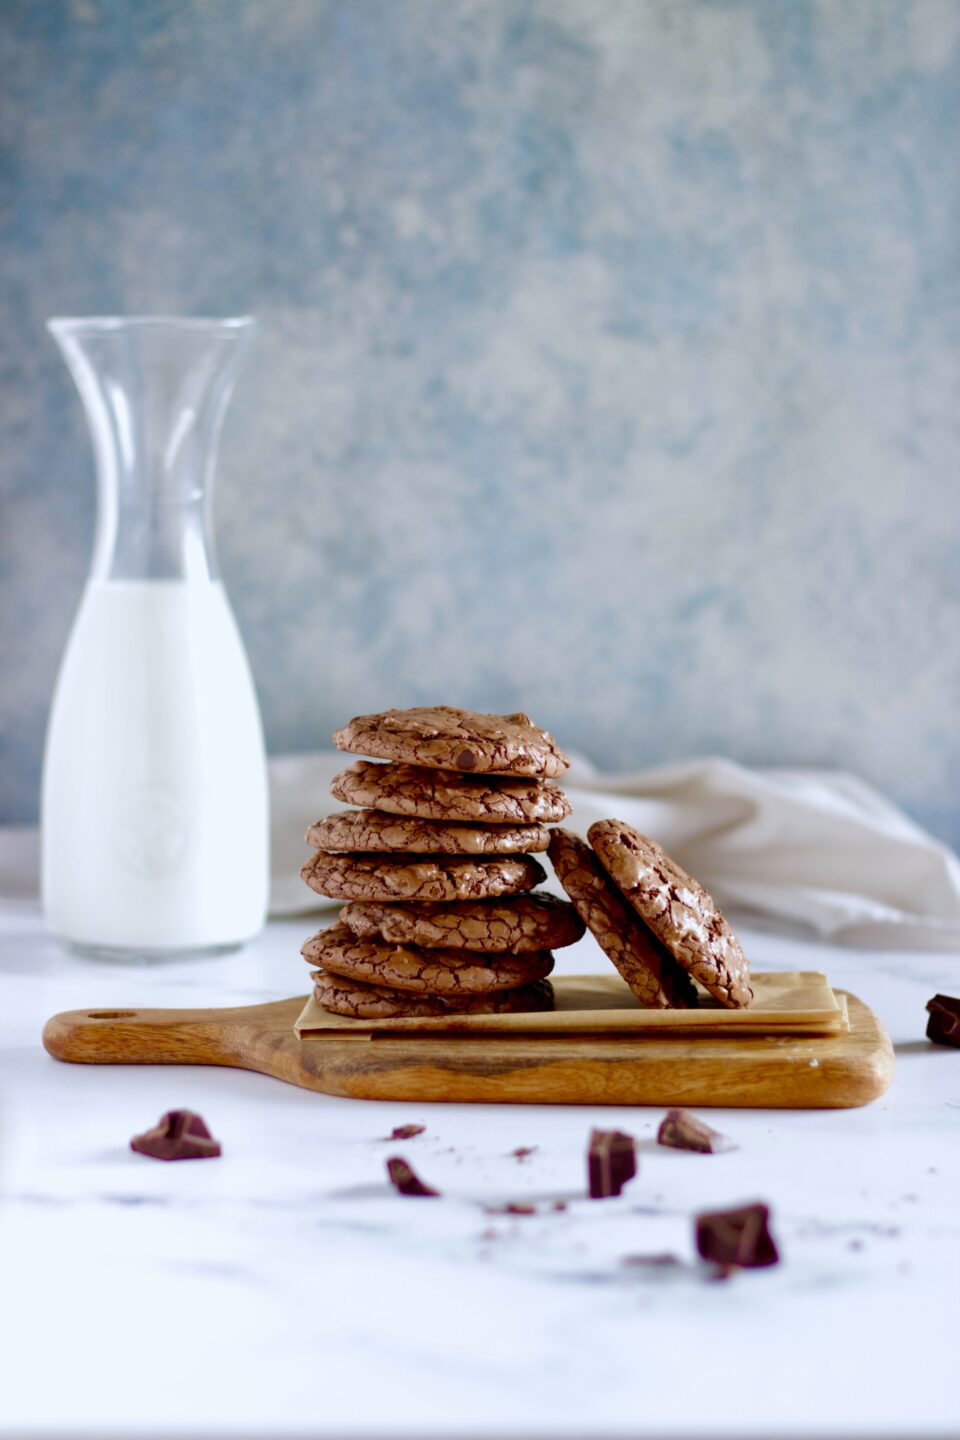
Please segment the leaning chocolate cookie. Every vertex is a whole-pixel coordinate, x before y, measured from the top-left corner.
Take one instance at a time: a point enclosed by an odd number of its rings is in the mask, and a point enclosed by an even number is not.
[[[588,839],[607,874],[641,919],[678,962],[717,999],[728,1008],[746,1008],[753,1000],[748,963],[738,940],[707,891],[690,877],[658,844],[617,819],[598,820],[588,831]]]
[[[545,826],[538,824],[518,826],[436,821],[393,815],[371,809],[340,811],[317,822],[307,831],[306,842],[313,847],[329,851],[382,852],[471,855],[516,854],[546,851],[550,833]]]
[[[511,825],[561,822],[570,812],[570,805],[562,790],[550,782],[510,775],[491,777],[405,764],[359,760],[333,778],[330,788],[332,796],[348,804],[372,808],[390,813],[444,821],[477,821],[488,824]]]
[[[515,989],[546,977],[553,969],[553,956],[547,951],[529,952],[523,955],[473,953],[461,950],[423,949],[413,946],[399,946],[380,941],[360,941],[345,925],[338,923],[310,938],[300,951],[308,963],[321,966],[332,974],[385,988],[445,998]]]
[[[560,948],[575,943],[584,935],[584,923],[572,905],[549,894],[527,894],[508,898],[446,903],[356,902],[344,906],[339,918],[358,938],[378,938],[396,944],[433,948],[441,947],[474,952],[509,952],[516,954]]]
[[[388,854],[331,854],[320,850],[302,868],[299,875],[309,887],[320,894],[334,899],[384,901],[404,900],[457,901],[518,894],[532,890],[547,877],[536,860],[527,856],[481,857],[392,855]]]
[[[347,979],[320,970],[314,973],[314,995],[320,1005],[335,1014],[361,1019],[411,1018],[534,1012],[551,1010],[555,999],[549,980],[540,980],[514,990],[444,997],[417,995]]]
[[[696,988],[686,972],[636,915],[604,870],[590,846],[574,834],[558,827],[551,833],[549,854],[556,876],[594,937],[638,999],[649,1008],[691,1008],[697,1005]]]
[[[340,750],[427,767],[486,774],[501,774],[554,778],[563,774],[570,762],[551,736],[522,712],[504,716],[477,713],[446,706],[394,710],[355,718],[333,734],[333,742]]]

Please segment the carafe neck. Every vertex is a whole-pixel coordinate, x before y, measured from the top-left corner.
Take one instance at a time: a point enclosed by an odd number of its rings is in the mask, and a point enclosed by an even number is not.
[[[219,578],[213,526],[213,483],[218,441],[224,415],[254,323],[251,319],[219,320],[108,317],[52,320],[48,322],[81,395],[94,446],[98,486],[98,520],[90,575],[95,580],[186,580]]]

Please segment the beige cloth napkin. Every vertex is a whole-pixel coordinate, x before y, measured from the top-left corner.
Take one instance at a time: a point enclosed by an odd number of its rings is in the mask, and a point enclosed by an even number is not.
[[[579,758],[561,782],[575,808],[566,825],[583,835],[596,818],[617,817],[656,839],[715,896],[720,904],[807,926],[824,940],[874,948],[960,950],[960,859],[867,784],[847,772],[777,768],[753,770],[721,758],[703,758],[619,776],[600,774]],[[272,805],[272,915],[287,916],[323,909],[324,902],[299,881],[298,870],[309,853],[302,836],[311,822],[343,806],[329,795],[329,782],[352,758],[336,752],[274,757],[270,762]]]

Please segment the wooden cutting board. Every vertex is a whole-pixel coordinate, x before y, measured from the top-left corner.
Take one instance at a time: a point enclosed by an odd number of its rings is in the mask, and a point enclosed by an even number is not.
[[[609,1033],[551,1034],[326,1033],[298,1040],[292,1030],[306,997],[232,1009],[68,1011],[52,1017],[42,1034],[46,1049],[58,1060],[83,1063],[217,1065],[248,1069],[331,1095],[392,1101],[724,1106],[775,1108],[840,1108],[864,1105],[885,1092],[893,1075],[893,1051],[886,1032],[864,1002],[848,994],[849,1032],[817,1036],[779,1035],[707,1036]]]

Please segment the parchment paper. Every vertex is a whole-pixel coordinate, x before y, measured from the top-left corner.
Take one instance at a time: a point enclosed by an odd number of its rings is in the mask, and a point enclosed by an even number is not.
[[[834,994],[825,975],[819,972],[770,972],[751,975],[756,997],[748,1009],[730,1010],[705,996],[696,1010],[657,1010],[642,1007],[619,975],[561,976],[552,979],[556,1000],[553,1012],[506,1015],[458,1015],[367,1020],[350,1019],[326,1011],[311,994],[293,1029],[299,1038],[332,1032],[368,1035],[396,1032],[448,1033],[483,1032],[512,1034],[626,1031],[749,1034],[830,1033],[849,1027],[845,1003]]]

